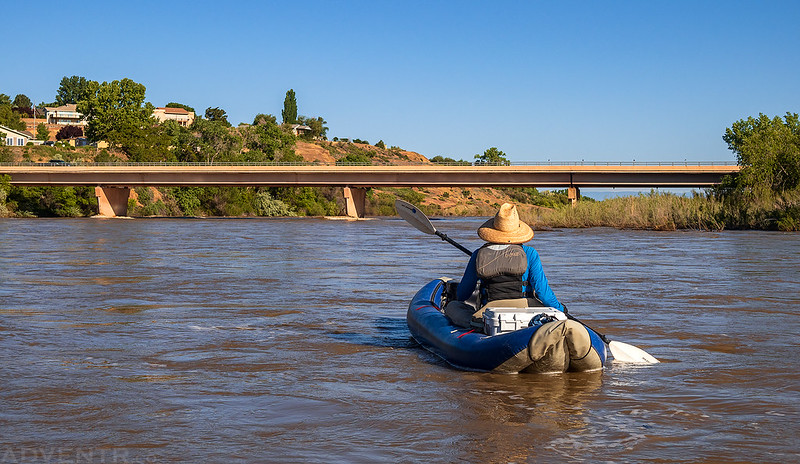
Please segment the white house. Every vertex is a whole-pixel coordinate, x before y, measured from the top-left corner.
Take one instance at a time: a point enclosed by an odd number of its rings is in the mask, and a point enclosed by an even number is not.
[[[0,141],[2,141],[4,145],[11,146],[25,146],[28,142],[33,140],[33,134],[26,131],[20,131],[8,128],[4,126],[0,126]]]
[[[46,117],[46,123],[49,124],[82,126],[87,124],[83,114],[78,112],[76,104],[68,104],[58,107],[45,107]]]
[[[153,113],[153,117],[161,123],[167,120],[173,120],[183,127],[187,127],[191,126],[195,118],[194,112],[189,111],[183,108],[159,107],[154,109]]]
[[[312,131],[312,128],[306,125],[296,124],[292,124],[290,127],[291,132],[296,136],[300,136]]]

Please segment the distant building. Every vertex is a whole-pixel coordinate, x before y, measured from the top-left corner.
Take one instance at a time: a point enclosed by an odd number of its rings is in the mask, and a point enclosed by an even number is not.
[[[9,146],[25,146],[28,142],[33,141],[34,136],[30,132],[24,131],[20,131],[8,128],[4,126],[0,126],[0,132],[5,134],[2,139],[3,144]]]
[[[52,124],[61,126],[70,125],[83,126],[87,124],[87,122],[82,114],[77,111],[77,104],[67,104],[59,107],[45,107],[46,124]]]
[[[195,113],[182,108],[159,107],[154,109],[153,113],[153,117],[161,123],[168,120],[176,121],[180,126],[187,127],[191,126],[195,118]]]
[[[78,147],[89,146],[90,144],[87,138],[83,137],[75,137],[77,138],[69,139],[69,144],[73,146]]]
[[[304,125],[296,124],[291,124],[290,128],[294,136],[300,136],[312,131],[312,128],[308,126]]]

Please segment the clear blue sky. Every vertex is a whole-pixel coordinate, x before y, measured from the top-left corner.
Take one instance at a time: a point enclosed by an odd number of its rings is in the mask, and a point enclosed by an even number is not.
[[[735,160],[720,137],[734,121],[761,113],[773,116],[800,110],[800,1],[559,1],[487,2],[463,1],[353,1],[123,2],[94,0],[75,2],[9,2],[0,33],[6,52],[0,71],[0,92],[12,97],[21,92],[36,102],[52,102],[62,77],[76,75],[103,82],[127,77],[147,86],[146,99],[158,107],[172,101],[190,105],[202,114],[207,107],[223,107],[232,123],[250,122],[257,113],[280,114],[286,90],[295,89],[300,114],[327,119],[330,136],[359,138],[416,151],[428,156],[442,155],[469,160],[493,145],[504,151],[512,161],[682,161]]]

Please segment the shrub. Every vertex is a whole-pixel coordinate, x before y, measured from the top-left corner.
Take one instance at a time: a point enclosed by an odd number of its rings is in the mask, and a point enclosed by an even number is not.
[[[6,201],[9,192],[11,188],[10,181],[10,176],[6,175],[0,175],[0,217],[6,217],[10,216],[10,212],[7,206]]]
[[[64,126],[57,132],[56,136],[56,140],[60,141],[62,140],[74,138],[83,136],[83,129],[77,126]]]
[[[172,189],[171,193],[178,207],[184,215],[192,216],[197,214],[201,206],[200,196],[202,193],[202,187],[177,187]]]
[[[358,164],[371,165],[377,153],[373,150],[369,150],[358,147],[354,145],[349,145],[345,148],[346,152],[345,156],[336,161],[336,165],[347,164]]]
[[[0,146],[0,162],[13,162],[14,158],[14,155],[10,147],[6,146]]]
[[[92,187],[25,187],[11,186],[8,196],[8,204],[16,216],[61,217],[75,217],[92,215],[97,209],[97,201]]]
[[[437,164],[460,165],[471,165],[471,163],[467,161],[461,160],[456,160],[452,158],[448,157],[444,157],[440,155],[438,155],[431,158],[430,157],[430,161]]]
[[[106,149],[102,149],[96,154],[95,158],[95,162],[101,163],[110,162],[112,158],[108,151]]]
[[[274,199],[267,190],[261,190],[256,195],[256,208],[260,216],[264,216],[273,217],[277,216],[281,217],[292,216],[296,216],[296,215],[287,204],[280,200]]]

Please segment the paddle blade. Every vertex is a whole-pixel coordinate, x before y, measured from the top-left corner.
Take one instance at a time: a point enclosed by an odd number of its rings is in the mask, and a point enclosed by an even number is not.
[[[634,346],[624,343],[616,341],[610,341],[608,345],[615,362],[647,364],[660,363],[657,359],[643,350]]]
[[[397,199],[395,202],[395,209],[400,216],[417,229],[427,234],[436,234],[436,230],[426,215],[415,206],[403,200]]]

